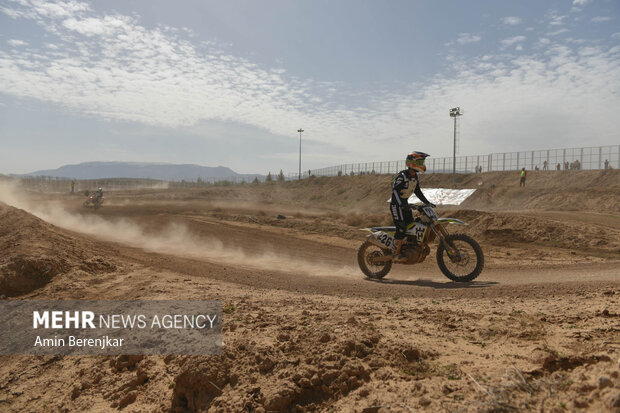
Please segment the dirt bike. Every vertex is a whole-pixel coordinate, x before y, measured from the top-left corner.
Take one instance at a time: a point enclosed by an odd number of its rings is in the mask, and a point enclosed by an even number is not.
[[[95,210],[99,209],[102,205],[104,201],[104,197],[102,196],[99,197],[96,193],[91,195],[90,195],[86,201],[84,201],[83,206],[87,208],[94,208]]]
[[[360,247],[358,251],[358,263],[363,273],[371,279],[381,279],[387,275],[391,269],[393,263],[411,265],[423,262],[430,252],[429,243],[437,239],[439,243],[436,253],[436,257],[438,265],[443,274],[453,281],[458,282],[469,282],[475,279],[482,271],[484,264],[484,258],[482,250],[478,242],[468,235],[459,233],[449,234],[444,226],[448,224],[468,225],[464,222],[453,218],[439,218],[433,208],[429,206],[418,206],[412,205],[419,213],[418,217],[407,226],[405,239],[401,248],[401,257],[395,257],[396,246],[394,237],[397,227],[379,227],[365,228],[371,233]]]

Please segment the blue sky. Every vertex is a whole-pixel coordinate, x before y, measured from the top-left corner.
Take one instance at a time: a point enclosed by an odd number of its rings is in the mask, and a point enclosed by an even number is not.
[[[91,1],[0,0],[0,173],[22,173],[86,161],[109,160],[151,162],[195,163],[207,166],[227,166],[241,173],[296,172],[300,139],[296,129],[303,127],[303,170],[345,163],[402,159],[412,149],[438,156],[452,155],[452,124],[447,111],[457,105],[466,111],[460,122],[460,155],[523,150],[620,144],[616,113],[620,103],[620,2],[612,0],[515,1],[366,1],[362,0],[250,1]]]

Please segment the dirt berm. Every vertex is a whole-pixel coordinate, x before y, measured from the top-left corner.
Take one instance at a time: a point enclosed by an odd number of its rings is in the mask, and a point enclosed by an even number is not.
[[[109,248],[98,247],[93,241],[49,224],[22,210],[0,203],[0,295],[11,296],[23,295],[44,286],[57,276],[69,274],[80,275],[95,275],[115,271],[116,267]]]

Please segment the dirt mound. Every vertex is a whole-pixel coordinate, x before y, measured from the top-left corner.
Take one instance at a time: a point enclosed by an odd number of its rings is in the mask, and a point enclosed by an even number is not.
[[[601,171],[539,171],[529,172],[525,188],[518,187],[518,175],[514,172],[500,172],[470,176],[465,185],[471,188],[478,188],[476,192],[462,204],[463,207],[479,209],[530,209],[580,211],[607,212],[616,213],[620,212],[620,170],[603,170]]]
[[[275,335],[273,344],[267,345],[243,338],[235,339],[227,345],[222,356],[194,357],[182,362],[182,371],[176,376],[172,402],[172,411],[296,411],[321,411],[338,400],[345,398],[371,381],[371,376],[380,376],[388,379],[394,371],[402,371],[412,379],[427,377],[430,370],[429,359],[434,357],[434,353],[422,351],[405,341],[399,342],[387,340],[368,323],[359,321],[353,316],[341,321],[341,327],[331,331],[308,329],[303,327],[319,313],[304,311],[301,317],[300,327],[283,319],[279,328],[270,331]],[[274,320],[250,314],[248,321],[261,324],[271,324]]]
[[[620,170],[600,170],[595,171],[529,171],[525,188],[519,187],[519,172],[515,171],[457,175],[455,180],[456,188],[475,188],[476,192],[462,204],[463,207],[486,210],[503,209],[531,209],[538,208],[548,210],[587,210],[618,213],[620,209]],[[358,176],[324,177],[283,183],[272,183],[270,191],[261,192],[261,198],[277,203],[290,199],[297,204],[315,208],[320,207],[349,212],[360,211],[377,213],[387,210],[386,201],[390,195],[391,175],[362,175]],[[452,174],[420,174],[421,188],[452,188]],[[268,183],[256,186],[256,189],[268,187]]]
[[[115,270],[116,266],[109,256],[109,251],[103,251],[92,242],[77,235],[58,228],[22,210],[0,203],[0,295],[13,296],[25,294],[40,288],[49,283],[54,277],[74,271],[81,271],[92,275]]]
[[[387,213],[388,207],[386,201],[390,197],[392,174],[374,175],[369,175],[310,178],[299,181],[277,182],[218,187],[192,188],[119,192],[117,196],[125,201],[135,200],[164,202],[185,201],[197,201],[222,202],[222,207],[257,205],[260,209],[281,208],[294,208],[300,212],[310,209],[319,209],[344,213]],[[484,210],[533,209],[574,211],[579,210],[620,213],[620,170],[595,170],[591,171],[529,171],[525,188],[519,187],[519,171],[493,172],[478,174],[458,174],[455,179],[456,189],[477,189],[461,206],[467,208]],[[420,178],[421,188],[452,188],[452,174],[422,174]]]
[[[450,216],[466,221],[469,225],[465,231],[476,236],[480,240],[485,240],[496,245],[519,242],[555,247],[585,250],[597,250],[617,255],[620,259],[620,229],[583,222],[564,221],[542,217],[503,212],[487,212],[471,210],[450,211]]]

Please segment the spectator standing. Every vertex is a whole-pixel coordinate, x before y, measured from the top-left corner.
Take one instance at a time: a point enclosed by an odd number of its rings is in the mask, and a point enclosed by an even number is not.
[[[543,163],[543,170],[548,170],[548,162],[546,159]]]
[[[606,159],[604,163],[604,169],[610,169],[609,166],[609,161]]]
[[[526,177],[527,172],[526,172],[525,168],[522,168],[520,176],[520,188],[521,186],[525,187]]]
[[[73,179],[71,182],[71,192],[73,195],[75,187],[75,182]]]

